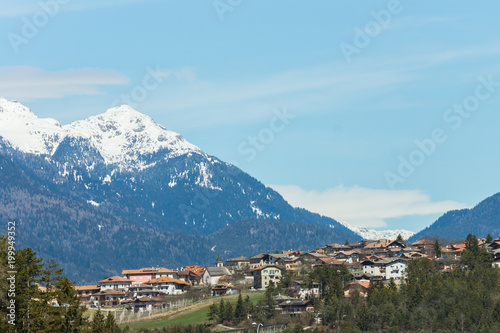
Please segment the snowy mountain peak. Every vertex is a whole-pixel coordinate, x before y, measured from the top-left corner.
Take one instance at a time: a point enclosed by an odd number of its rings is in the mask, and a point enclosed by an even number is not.
[[[42,119],[33,114],[30,109],[19,103],[0,98],[0,138],[14,148],[27,153],[52,155],[64,138],[82,138],[87,140],[93,147],[97,149],[107,164],[116,164],[122,169],[142,169],[155,164],[156,162],[152,155],[162,150],[162,157],[167,159],[192,152],[203,154],[201,150],[187,141],[179,134],[168,130],[154,121],[151,117],[141,113],[126,105],[112,108],[101,114],[63,126],[54,119]]]
[[[340,223],[349,229],[353,231],[365,239],[371,240],[384,239],[396,240],[399,234],[403,239],[407,240],[416,233],[411,231],[405,230],[378,230],[370,229],[363,227],[355,227],[345,222],[338,222]]]
[[[52,153],[59,143],[63,134],[63,130],[61,125],[58,121],[48,118],[38,118],[30,109],[15,101],[8,101],[7,99],[0,97],[0,138],[11,147],[28,153],[37,154],[48,154]]]

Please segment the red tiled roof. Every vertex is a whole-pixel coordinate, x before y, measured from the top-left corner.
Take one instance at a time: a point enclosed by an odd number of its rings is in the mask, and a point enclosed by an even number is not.
[[[176,273],[173,270],[162,267],[154,267],[150,268],[145,268],[137,269],[123,270],[122,273],[123,275],[138,274],[145,274],[149,273],[153,274],[164,273]]]
[[[97,285],[86,285],[84,286],[74,286],[74,289],[78,291],[89,290],[96,290],[101,288]]]
[[[188,285],[189,286],[190,284],[184,281],[183,281],[166,276],[164,276],[162,277],[150,280],[148,283],[148,284],[167,283],[171,283]]]
[[[118,276],[114,276],[106,279],[104,279],[98,282],[100,284],[105,283],[122,282],[129,282],[131,283],[132,281],[128,279]]]

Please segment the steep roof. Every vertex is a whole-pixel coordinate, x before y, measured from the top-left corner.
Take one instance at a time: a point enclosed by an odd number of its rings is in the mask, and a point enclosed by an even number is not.
[[[206,272],[211,276],[220,276],[227,275],[231,276],[232,275],[226,267],[207,267]]]

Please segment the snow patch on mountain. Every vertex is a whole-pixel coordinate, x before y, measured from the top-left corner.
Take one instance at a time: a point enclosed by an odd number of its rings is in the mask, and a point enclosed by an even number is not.
[[[394,240],[400,235],[406,240],[416,233],[411,231],[405,230],[380,230],[368,229],[364,227],[356,227],[352,226],[345,222],[338,222],[340,223],[349,229],[353,231],[365,239],[373,240],[382,239],[387,239]]]

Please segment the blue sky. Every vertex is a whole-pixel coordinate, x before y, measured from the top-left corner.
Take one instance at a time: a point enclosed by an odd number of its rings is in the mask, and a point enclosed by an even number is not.
[[[498,151],[500,115],[497,111],[500,101],[500,42],[497,3],[489,2],[487,7],[463,1],[335,1],[327,2],[222,0],[218,1],[92,0],[20,0],[3,4],[0,13],[0,95],[26,104],[40,117],[50,117],[66,123],[103,112],[109,107],[126,102],[210,153],[235,164],[264,183],[275,188],[292,203],[352,224],[385,229],[403,228],[416,231],[428,225],[447,210],[472,206],[500,190]]]

